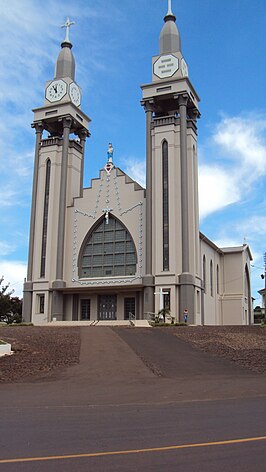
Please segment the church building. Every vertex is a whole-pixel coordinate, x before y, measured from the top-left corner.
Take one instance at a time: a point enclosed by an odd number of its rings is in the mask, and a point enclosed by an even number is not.
[[[116,166],[111,142],[102,169],[88,188],[83,188],[85,140],[90,137],[89,128],[90,119],[82,109],[80,88],[75,80],[75,64],[69,34],[70,21],[65,22],[66,34],[55,66],[55,77],[46,83],[44,105],[33,110],[36,137],[27,279],[24,285],[23,318],[36,324],[45,324],[66,321],[115,321],[148,319],[163,308],[167,308],[176,322],[183,321],[184,313],[188,313],[188,324],[225,325],[245,325],[252,322],[250,282],[250,262],[252,258],[248,245],[219,248],[199,231],[197,142],[197,121],[200,116],[198,95],[189,78],[188,67],[182,53],[180,36],[170,0],[160,35],[159,54],[152,58],[152,77],[150,83],[142,85],[142,104],[146,123],[146,190]]]

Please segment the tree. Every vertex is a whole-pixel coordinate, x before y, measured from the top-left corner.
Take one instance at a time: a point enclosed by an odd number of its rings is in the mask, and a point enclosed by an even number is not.
[[[9,290],[10,283],[4,285],[4,275],[0,279],[0,321],[4,321],[8,323],[8,324],[12,324],[13,322],[17,322],[17,323],[22,321],[22,300],[18,297],[11,297],[15,290]]]

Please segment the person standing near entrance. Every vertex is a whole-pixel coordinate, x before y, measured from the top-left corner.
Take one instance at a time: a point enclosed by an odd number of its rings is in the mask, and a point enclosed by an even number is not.
[[[185,309],[183,315],[184,321],[187,325],[188,317],[188,311],[189,310]]]

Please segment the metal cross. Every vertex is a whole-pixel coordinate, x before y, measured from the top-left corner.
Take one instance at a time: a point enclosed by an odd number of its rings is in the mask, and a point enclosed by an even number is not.
[[[68,43],[70,42],[69,37],[69,32],[70,26],[75,24],[75,22],[74,21],[70,21],[70,20],[68,17],[65,23],[66,24],[61,25],[61,28],[66,28],[66,34],[64,42],[68,42]]]
[[[112,210],[112,209],[108,207],[101,210],[105,213],[105,216],[106,224],[109,224],[109,214]]]
[[[171,0],[168,0],[168,10],[167,15],[173,15],[171,5]]]
[[[161,311],[164,307],[164,302],[163,298],[165,294],[169,294],[169,291],[164,291],[162,287],[159,287],[159,292],[154,292],[154,295],[158,295],[160,296],[159,299],[159,308]]]

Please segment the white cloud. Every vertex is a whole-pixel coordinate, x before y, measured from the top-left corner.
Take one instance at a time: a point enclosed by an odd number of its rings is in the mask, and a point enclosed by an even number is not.
[[[139,161],[136,159],[132,158],[128,158],[125,162],[125,172],[134,180],[139,183],[142,187],[146,188],[146,165],[145,161]]]
[[[230,204],[238,202],[246,198],[256,182],[258,178],[266,175],[266,119],[249,114],[247,117],[225,117],[217,124],[215,132],[211,139],[200,151],[204,163],[199,166],[199,198],[200,216],[202,218]],[[211,160],[212,164],[205,164]]]
[[[4,280],[5,284],[10,283],[10,290],[14,289],[13,297],[14,296],[22,297],[23,286],[24,278],[26,277],[27,269],[27,264],[21,261],[16,261],[0,260],[0,275],[4,275]]]
[[[224,168],[217,166],[212,166],[204,165],[199,167],[199,205],[201,218],[239,200],[240,198],[240,191],[235,181],[235,176],[231,174],[231,176]]]
[[[0,256],[5,256],[12,253],[14,250],[15,249],[14,245],[11,244],[6,242],[0,241]]]
[[[242,221],[238,226],[241,231],[249,233],[250,237],[260,237],[263,243],[264,244],[265,244],[266,224],[266,216],[255,215],[253,216],[247,220]]]

